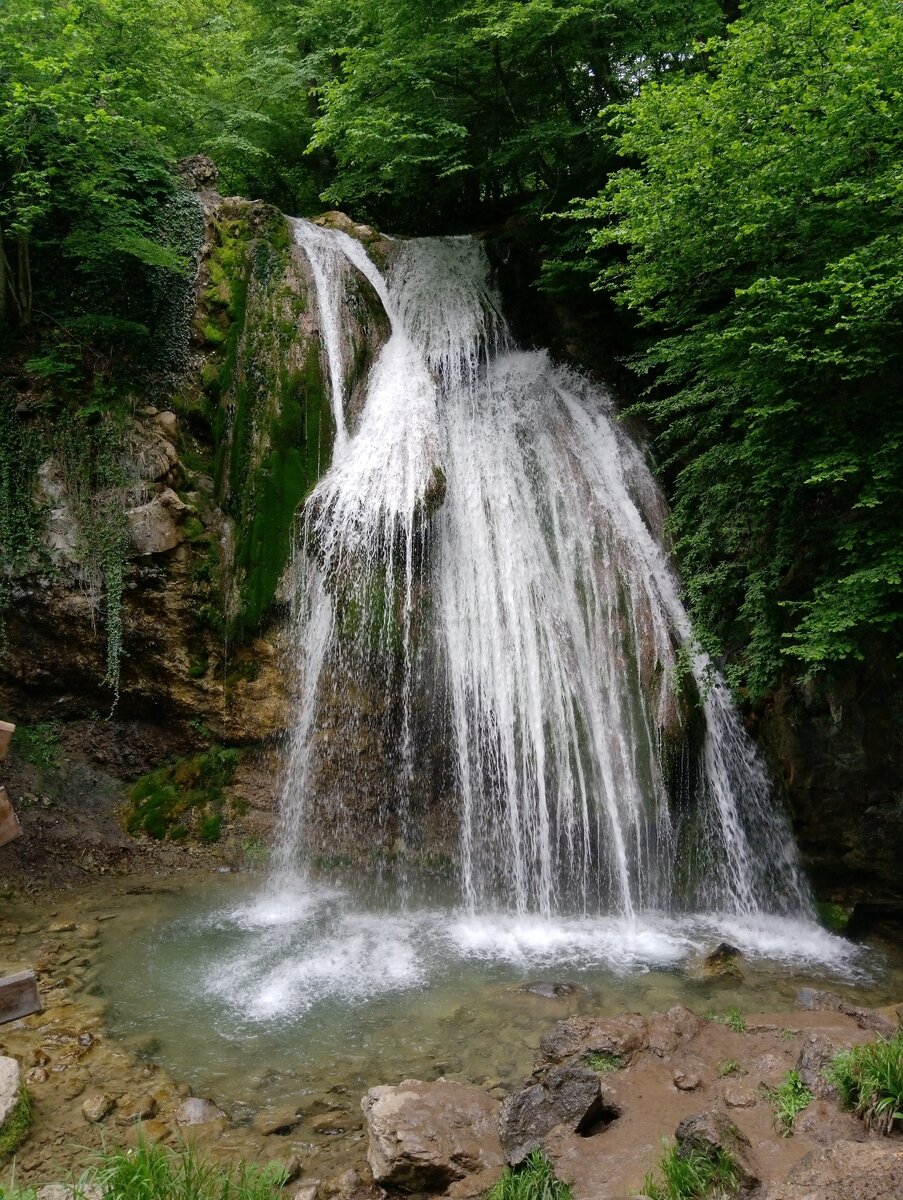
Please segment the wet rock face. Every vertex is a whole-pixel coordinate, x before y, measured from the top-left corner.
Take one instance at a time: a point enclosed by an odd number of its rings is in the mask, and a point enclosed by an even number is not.
[[[819,895],[837,900],[903,900],[903,877],[898,866],[903,859],[903,809],[898,801],[903,785],[903,675],[898,664],[870,663],[849,667],[827,688],[815,682],[808,687],[780,686],[760,717],[758,738],[786,792],[803,863]]]
[[[499,1104],[479,1088],[442,1080],[432,1083],[407,1080],[398,1085],[372,1088],[362,1100],[369,1141],[367,1158],[376,1182],[412,1191],[442,1191],[455,1181],[503,1165],[504,1159],[498,1133]]]
[[[544,1136],[557,1126],[563,1126],[569,1131],[586,1136],[620,1116],[621,1106],[613,1092],[601,1085],[598,1075],[587,1067],[566,1066],[551,1069],[540,1082],[515,1093],[504,1101],[499,1119],[499,1135],[506,1159],[513,1166],[518,1165],[533,1151],[542,1147]]]

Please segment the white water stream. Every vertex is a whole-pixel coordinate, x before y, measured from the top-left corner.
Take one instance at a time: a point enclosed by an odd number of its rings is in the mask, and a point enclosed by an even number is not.
[[[677,579],[658,538],[663,504],[641,452],[620,427],[608,396],[578,375],[512,344],[480,242],[466,237],[405,241],[389,273],[383,277],[357,240],[295,220],[295,238],[311,264],[337,431],[333,463],[306,505],[305,546],[297,558],[296,650],[301,696],[281,807],[275,891],[283,891],[297,868],[305,821],[314,804],[311,768],[323,665],[348,651],[347,613],[354,612],[359,642],[382,649],[387,667],[386,702],[400,705],[399,760],[408,782],[421,749],[414,741],[412,717],[426,675],[442,690],[455,767],[461,891],[470,913],[495,908],[543,917],[605,913],[629,919],[646,910],[810,916],[811,907],[787,824],[775,805],[763,767],[716,670],[693,646]],[[372,367],[360,427],[348,434],[341,305],[350,271],[368,278],[390,318],[391,336]],[[702,697],[703,729],[692,749],[676,680],[683,669]],[[426,645],[441,671],[421,670]]]

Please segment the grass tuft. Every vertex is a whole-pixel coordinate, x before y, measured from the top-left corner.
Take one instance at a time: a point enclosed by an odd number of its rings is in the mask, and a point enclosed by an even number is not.
[[[272,1200],[286,1181],[286,1172],[281,1164],[271,1163],[263,1165],[242,1163],[235,1167],[214,1164],[199,1157],[194,1147],[189,1144],[176,1149],[155,1145],[151,1146],[141,1141],[136,1149],[108,1151],[104,1154],[100,1165],[82,1181],[99,1186],[106,1200]]]
[[[571,1187],[555,1177],[551,1163],[540,1151],[535,1150],[516,1168],[506,1170],[505,1174],[485,1194],[485,1200],[572,1200]]]
[[[694,1150],[682,1156],[676,1143],[670,1146],[665,1142],[665,1151],[659,1163],[660,1181],[651,1173],[647,1175],[643,1185],[643,1193],[651,1200],[730,1200],[739,1192],[741,1177],[737,1163],[729,1152],[719,1148],[710,1155]]]
[[[796,1070],[789,1070],[778,1086],[765,1089],[773,1107],[775,1129],[784,1137],[791,1136],[796,1118],[811,1102],[813,1095]]]
[[[886,1135],[903,1121],[903,1028],[889,1038],[879,1037],[876,1041],[856,1046],[837,1055],[825,1072],[826,1078],[836,1087],[842,1103],[859,1114],[867,1127]]]
[[[738,1077],[747,1073],[738,1060],[731,1059],[720,1062],[718,1066],[718,1078],[733,1077]]]
[[[585,1063],[590,1069],[602,1073],[610,1073],[621,1069],[625,1065],[621,1055],[609,1052],[589,1052],[585,1058]]]

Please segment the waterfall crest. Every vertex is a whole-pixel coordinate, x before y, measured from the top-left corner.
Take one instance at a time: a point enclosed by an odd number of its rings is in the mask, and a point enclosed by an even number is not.
[[[418,755],[415,714],[426,702],[443,713],[453,766],[462,895],[472,911],[494,906],[538,914],[696,910],[734,913],[807,913],[811,906],[788,827],[772,797],[764,767],[713,664],[695,650],[677,579],[657,534],[664,506],[642,452],[618,423],[610,397],[583,377],[552,363],[544,352],[518,350],[505,321],[481,243],[468,237],[405,241],[384,275],[352,237],[296,220],[294,236],[312,266],[337,431],[334,460],[304,507],[304,535],[296,559],[294,639],[300,698],[280,810],[278,886],[294,871],[304,844],[305,818],[319,801],[311,782],[318,708],[328,663],[340,661],[347,673],[377,662],[388,707],[398,710],[398,786],[390,802],[401,829]],[[361,424],[349,437],[344,412],[341,313],[343,281],[351,269],[366,275],[387,311],[392,333],[371,369]]]

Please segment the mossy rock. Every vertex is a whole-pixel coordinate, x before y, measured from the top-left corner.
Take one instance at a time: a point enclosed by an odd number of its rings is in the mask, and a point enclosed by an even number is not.
[[[0,1128],[0,1164],[12,1155],[26,1139],[31,1127],[31,1101],[27,1091],[23,1085],[20,1089],[18,1101],[9,1116]]]

